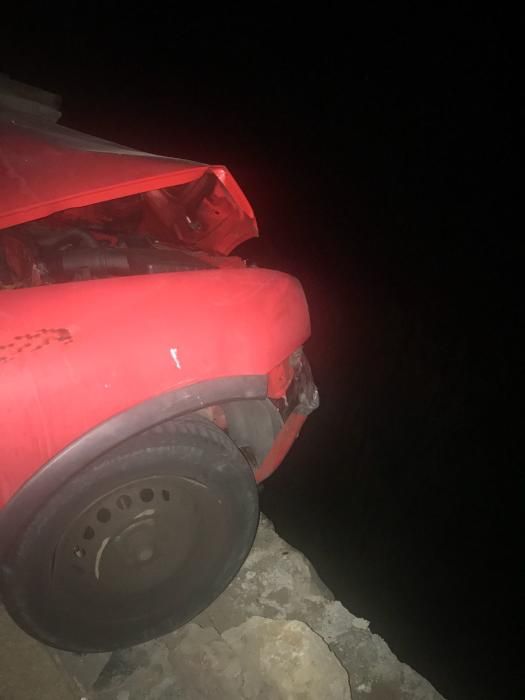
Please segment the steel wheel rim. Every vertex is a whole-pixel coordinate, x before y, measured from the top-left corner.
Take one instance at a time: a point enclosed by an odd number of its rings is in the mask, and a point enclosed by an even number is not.
[[[79,610],[78,606],[90,604],[92,614],[117,618],[152,614],[160,601],[152,600],[151,593],[177,589],[182,586],[187,589],[189,583],[197,587],[203,583],[202,577],[213,564],[215,547],[221,526],[221,500],[214,496],[208,487],[196,481],[178,476],[166,475],[144,477],[124,484],[95,499],[68,524],[56,547],[51,566],[51,593],[61,600],[61,607]]]

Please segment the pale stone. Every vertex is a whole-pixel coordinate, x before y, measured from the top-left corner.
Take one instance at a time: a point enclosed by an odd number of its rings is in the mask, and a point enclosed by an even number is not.
[[[349,700],[351,697],[347,673],[322,638],[304,623],[296,620],[273,620],[254,616],[239,626],[224,632],[222,636],[239,656],[244,673],[243,698],[255,698],[277,700]]]
[[[178,642],[168,655],[178,682],[185,692],[185,697],[189,700],[194,698],[214,700],[238,700],[244,697],[241,692],[243,679],[240,659],[227,643],[221,637],[214,628],[202,628],[197,625],[189,623],[177,636]]]

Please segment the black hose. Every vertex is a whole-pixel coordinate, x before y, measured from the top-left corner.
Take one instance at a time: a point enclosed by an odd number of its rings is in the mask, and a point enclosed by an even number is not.
[[[126,251],[119,249],[109,249],[105,248],[89,249],[78,248],[64,251],[58,256],[59,266],[64,274],[68,275],[72,275],[82,269],[88,268],[90,272],[96,275],[105,275],[126,274],[130,274],[130,265]]]
[[[91,274],[98,276],[104,276],[134,274],[148,274],[160,272],[183,271],[214,268],[210,263],[199,260],[195,257],[180,251],[159,250],[151,249],[114,249],[110,248],[86,249],[79,248],[64,251],[55,257],[55,264],[58,264],[59,272],[69,277],[81,270],[87,268]]]
[[[39,245],[46,247],[52,247],[69,240],[76,240],[80,242],[87,248],[97,248],[98,244],[96,240],[88,233],[80,229],[67,229],[63,230],[55,231],[52,233],[42,233],[38,235],[37,241]]]

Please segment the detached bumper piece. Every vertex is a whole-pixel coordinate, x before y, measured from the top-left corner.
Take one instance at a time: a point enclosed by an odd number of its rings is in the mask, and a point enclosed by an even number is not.
[[[287,407],[284,412],[285,421],[272,446],[262,463],[255,473],[256,479],[260,483],[269,477],[274,472],[284,459],[300,432],[307,418],[319,405],[319,393],[313,381],[310,365],[305,355],[301,352],[295,359],[295,373],[287,394]]]

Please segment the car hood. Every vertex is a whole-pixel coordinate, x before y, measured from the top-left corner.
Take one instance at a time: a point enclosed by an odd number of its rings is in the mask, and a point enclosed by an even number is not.
[[[48,216],[68,209],[95,204],[132,195],[159,192],[168,188],[193,182],[210,173],[216,176],[223,196],[228,198],[230,215],[202,241],[200,247],[208,251],[227,255],[240,243],[258,235],[257,224],[250,204],[228,169],[222,166],[212,166],[192,161],[149,154],[81,133],[33,115],[0,110],[0,230]]]

